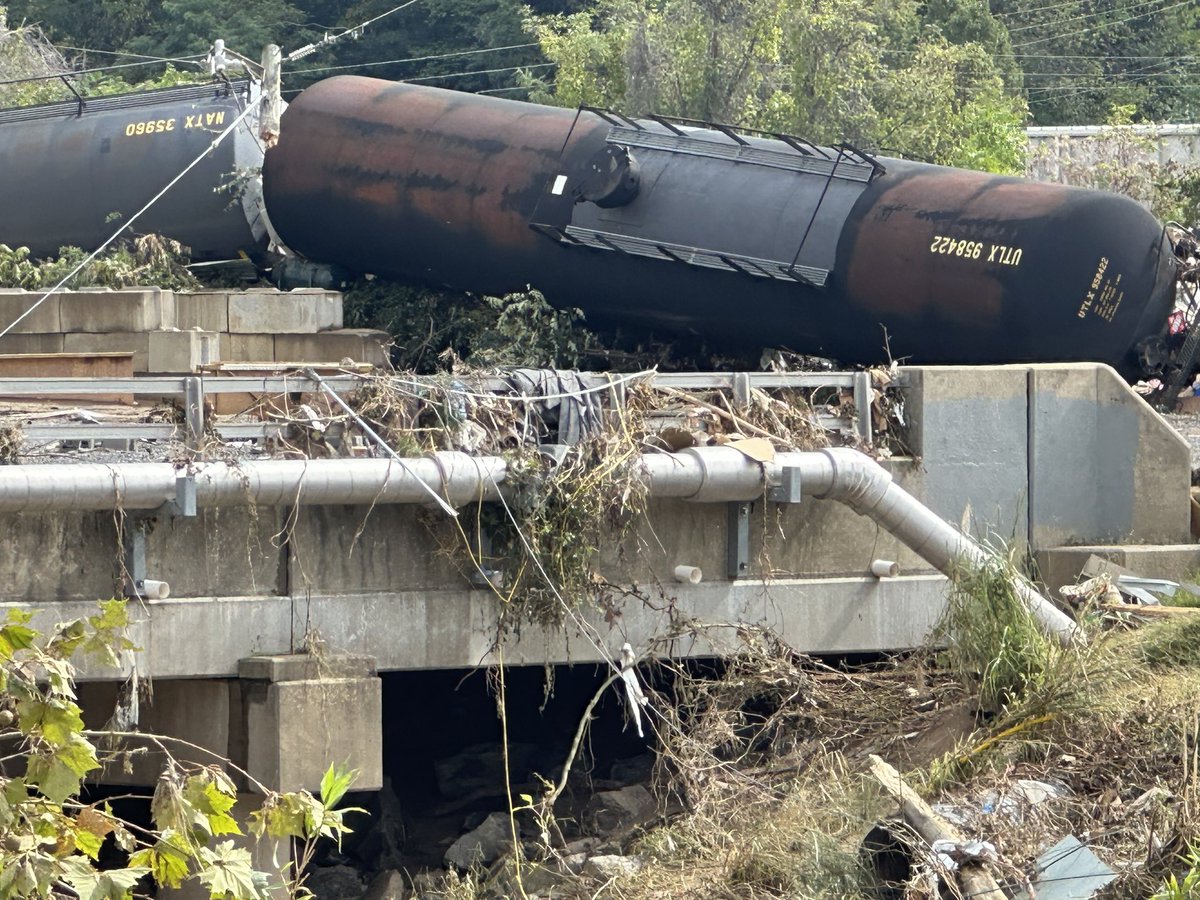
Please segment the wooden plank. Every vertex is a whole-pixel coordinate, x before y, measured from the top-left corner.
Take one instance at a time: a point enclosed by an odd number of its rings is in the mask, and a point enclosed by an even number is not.
[[[964,836],[953,826],[935,813],[932,809],[903,779],[897,770],[876,755],[870,755],[871,772],[889,794],[898,802],[901,816],[929,846],[940,839],[958,843],[966,843]],[[1008,900],[996,881],[981,863],[961,863],[957,872],[958,880],[966,896],[978,900]]]

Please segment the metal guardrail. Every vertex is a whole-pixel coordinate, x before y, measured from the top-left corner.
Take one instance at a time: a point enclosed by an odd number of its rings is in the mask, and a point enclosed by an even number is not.
[[[0,398],[46,398],[58,396],[130,395],[181,398],[184,423],[23,423],[22,433],[31,441],[78,440],[179,440],[199,447],[206,430],[205,398],[222,394],[261,394],[318,393],[322,385],[305,375],[154,376],[131,378],[0,378]],[[872,440],[870,375],[866,372],[834,372],[826,373],[654,373],[645,378],[652,386],[686,391],[729,390],[737,407],[749,406],[753,389],[848,390],[853,391],[854,414],[838,415],[817,407],[816,418],[821,427],[853,434],[866,441]],[[287,423],[270,422],[214,423],[215,433],[224,440],[261,440],[277,437],[287,428]],[[580,379],[588,390],[608,389],[613,403],[624,403],[626,382],[616,382],[617,375],[583,374]],[[321,379],[323,384],[339,393],[350,393],[364,385],[364,378],[352,375],[333,375]],[[485,378],[478,389],[498,395],[514,391],[513,385],[500,375]],[[413,388],[428,387],[436,382],[398,377],[396,383]]]

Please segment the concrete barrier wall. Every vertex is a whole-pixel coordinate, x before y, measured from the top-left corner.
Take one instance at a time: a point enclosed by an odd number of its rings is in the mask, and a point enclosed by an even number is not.
[[[1090,364],[907,369],[914,450],[919,455],[922,484],[917,493],[941,516],[958,523],[969,507],[970,529],[978,538],[994,536],[1038,551],[1069,544],[1142,543],[1165,544],[1190,542],[1189,492],[1191,463],[1189,445],[1109,367]]]

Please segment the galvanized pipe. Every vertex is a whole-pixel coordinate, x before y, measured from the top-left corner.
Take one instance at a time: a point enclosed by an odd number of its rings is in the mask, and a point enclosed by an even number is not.
[[[964,566],[981,566],[995,557],[992,553],[940,517],[894,482],[889,472],[865,454],[844,447],[812,452],[777,454],[773,463],[758,464],[731,447],[691,449],[677,454],[648,455],[643,458],[652,496],[681,498],[700,502],[742,500],[760,496],[784,467],[799,469],[802,495],[839,501],[870,518],[947,576],[952,577]],[[1067,645],[1082,637],[1076,623],[1019,576],[1014,576],[1013,588],[1032,611],[1043,630]]]
[[[773,462],[762,464],[729,447],[694,448],[673,454],[649,454],[642,456],[642,470],[651,497],[683,499],[698,502],[730,502],[760,498],[786,467],[799,470],[802,495],[838,501],[873,520],[950,578],[963,565],[981,566],[994,555],[962,533],[892,481],[891,475],[867,455],[845,448],[777,454]],[[429,502],[431,490],[452,505],[497,499],[507,463],[500,457],[473,457],[459,452],[441,452],[406,461],[403,467],[390,460],[281,460],[196,464],[189,470],[195,479],[197,506],[417,503]],[[64,510],[155,509],[177,497],[177,478],[188,473],[166,463],[109,465],[65,464],[0,467],[0,512]],[[1080,637],[1076,623],[1018,576],[1013,585],[1045,631],[1066,644]]]
[[[430,491],[454,505],[498,498],[496,485],[503,481],[506,463],[499,457],[479,458],[456,452],[444,452],[406,461],[404,467],[391,460],[361,459],[339,460],[280,460],[228,463],[200,463],[183,470],[166,463],[104,464],[61,464],[0,467],[0,512],[67,510],[153,510],[176,498],[179,477],[194,477],[198,507],[431,502]]]

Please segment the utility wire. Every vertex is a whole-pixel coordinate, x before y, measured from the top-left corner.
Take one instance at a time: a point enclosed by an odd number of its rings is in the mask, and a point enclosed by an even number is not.
[[[86,48],[67,45],[54,45],[58,48],[82,53],[107,55],[160,62],[177,62],[181,63],[192,62],[200,62],[204,61],[204,55],[200,54],[190,57],[177,58],[153,56],[123,51],[102,50],[93,48]]]
[[[381,20],[418,2],[418,0],[408,0],[383,13],[335,35],[327,35],[319,41],[304,46],[292,52],[286,57],[286,61],[291,62],[305,57],[348,36],[356,38],[361,35],[366,28]]]
[[[1049,22],[1032,23],[1009,29],[1009,35],[1051,25],[1063,25],[1073,22],[1092,19],[1108,14],[1109,10],[1099,10]],[[1126,12],[1163,2],[1161,0],[1143,0],[1143,2],[1135,3],[1122,11]]]
[[[7,85],[37,81],[54,80],[70,77],[79,77],[94,74],[122,70],[135,67],[145,67],[148,63],[142,62],[117,64],[109,66],[77,70],[70,70],[58,73],[34,76],[28,76],[20,78],[0,81],[0,85]],[[191,60],[177,60],[181,62],[194,62]]]
[[[18,324],[37,309],[42,303],[57,292],[72,278],[80,272],[146,212],[187,174],[225,140],[256,106],[248,105],[213,141],[148,202],[122,225],[108,238],[39,299],[0,332],[0,338],[4,337]]]
[[[472,75],[493,74],[516,71],[537,69],[549,67],[556,65],[555,63],[539,63],[530,65],[507,67],[442,74],[415,77],[402,80],[406,83],[412,83],[436,80],[444,78],[463,77]]]
[[[538,46],[538,42],[529,42],[501,47],[485,48],[401,59],[371,61],[362,63],[320,67],[291,71],[289,75],[296,75],[388,65],[434,61],[480,54],[528,48]]]
[[[1168,12],[1180,7],[1193,4],[1194,0],[1180,0],[1176,3],[1163,7],[1111,22],[1102,23],[1078,30],[1065,32],[1016,44],[1013,49],[1020,49],[1066,38],[1089,33],[1102,29],[1119,26],[1150,15]]]

